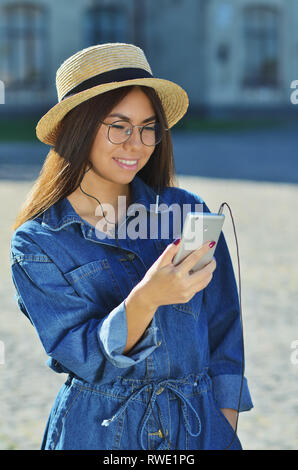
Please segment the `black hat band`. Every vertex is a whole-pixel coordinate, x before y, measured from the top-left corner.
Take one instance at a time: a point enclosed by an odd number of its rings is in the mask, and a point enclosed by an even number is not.
[[[99,74],[86,80],[81,83],[64,95],[60,101],[70,96],[98,85],[114,82],[119,82],[133,79],[146,78],[153,78],[153,75],[147,71],[143,69],[137,68],[121,68],[119,69],[113,70],[102,73]]]

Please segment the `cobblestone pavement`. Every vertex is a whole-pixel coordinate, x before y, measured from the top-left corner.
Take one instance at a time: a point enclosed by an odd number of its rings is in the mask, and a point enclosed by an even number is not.
[[[230,205],[235,222],[240,252],[241,268],[242,305],[246,354],[246,373],[255,409],[240,414],[238,432],[244,449],[298,449],[298,366],[290,359],[296,357],[291,346],[294,340],[298,340],[298,319],[297,315],[298,295],[298,260],[297,229],[298,185],[271,183],[179,176],[180,187],[192,190],[203,197],[211,211],[217,211],[221,202],[226,201]],[[5,344],[5,363],[0,366],[0,449],[39,449],[43,431],[52,404],[65,376],[56,374],[45,366],[46,356],[33,328],[15,304],[9,265],[9,244],[12,233],[10,227],[21,203],[32,184],[28,182],[4,179],[0,183],[0,194],[1,200],[0,213],[2,222],[0,234],[0,251],[2,262],[0,268],[0,293],[2,301],[0,331],[0,340]],[[237,280],[238,270],[234,234],[228,210],[225,206],[226,221],[223,230],[230,250]]]

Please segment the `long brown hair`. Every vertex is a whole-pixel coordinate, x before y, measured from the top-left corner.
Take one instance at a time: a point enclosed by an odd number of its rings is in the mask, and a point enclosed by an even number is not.
[[[77,188],[83,177],[94,140],[100,124],[115,106],[131,91],[134,86],[126,86],[98,95],[80,104],[73,109],[61,120],[58,136],[54,146],[49,152],[45,160],[39,175],[28,194],[12,227],[14,231],[28,220],[39,216],[52,205],[70,194]],[[170,131],[164,131],[163,139],[155,148],[150,158],[144,167],[138,172],[138,176],[147,184],[159,192],[165,187],[178,185],[175,178],[175,170],[172,141]],[[151,101],[152,105],[163,128],[168,128],[167,121],[161,101],[153,88],[142,86],[142,90]]]

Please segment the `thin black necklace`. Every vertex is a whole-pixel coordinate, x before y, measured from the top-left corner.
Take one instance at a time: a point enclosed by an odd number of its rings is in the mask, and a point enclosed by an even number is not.
[[[99,204],[101,208],[103,216],[107,223],[115,225],[117,225],[117,223],[108,221],[105,216],[102,206],[100,202],[96,197],[89,194],[83,190],[81,186],[81,182],[80,181],[79,186],[80,188],[83,193],[88,196],[96,200]],[[90,161],[90,167],[84,172],[84,176],[93,166],[93,165]]]
[[[81,186],[81,182],[80,185],[79,185],[82,192],[86,195],[96,200],[99,204],[101,208],[103,216],[107,223],[115,225],[118,223],[108,221],[105,216],[102,206],[100,202],[96,197],[89,194],[84,191]]]

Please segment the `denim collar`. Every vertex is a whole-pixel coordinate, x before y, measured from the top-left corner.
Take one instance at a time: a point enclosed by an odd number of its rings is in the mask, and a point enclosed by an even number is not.
[[[54,231],[59,230],[72,223],[87,224],[76,212],[66,197],[65,197],[46,210],[43,215],[41,224]],[[148,212],[168,212],[167,204],[161,199],[159,195],[138,176],[136,175],[132,181],[131,184],[132,193],[131,204],[139,204],[145,207]],[[159,204],[163,204],[164,204],[162,208],[158,208]],[[129,209],[128,214],[129,216]]]

